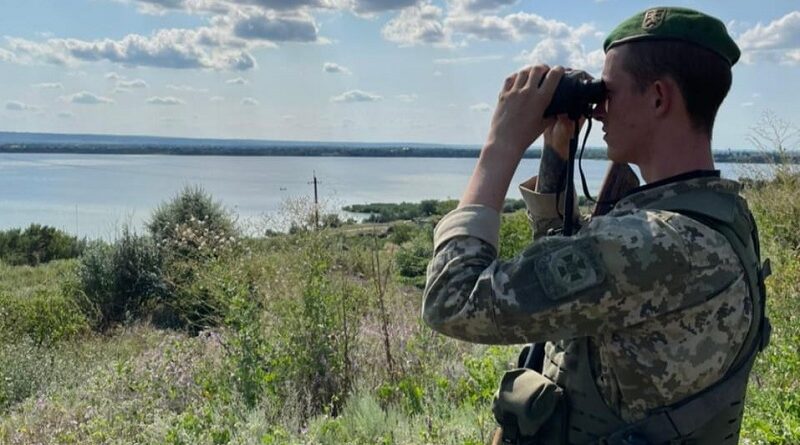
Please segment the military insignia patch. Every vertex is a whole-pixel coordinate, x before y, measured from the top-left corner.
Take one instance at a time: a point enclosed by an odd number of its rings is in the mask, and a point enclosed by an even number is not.
[[[596,251],[592,247],[590,240],[580,240],[569,245],[553,251],[538,258],[535,263],[535,271],[546,294],[551,300],[560,300],[602,282],[606,276],[598,264]]]
[[[655,9],[651,9],[645,12],[642,23],[642,29],[648,31],[649,31],[658,27],[663,23],[667,11],[666,8],[657,8]]]

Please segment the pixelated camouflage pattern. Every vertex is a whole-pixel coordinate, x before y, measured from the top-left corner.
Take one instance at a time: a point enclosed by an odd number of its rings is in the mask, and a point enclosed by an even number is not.
[[[642,209],[649,203],[698,188],[736,194],[740,186],[734,181],[707,177],[687,180],[640,191],[620,201],[608,215],[590,219],[574,237],[550,236],[538,239],[511,261],[499,261],[493,246],[469,235],[434,240],[435,254],[428,266],[427,284],[424,294],[423,317],[430,326],[448,336],[479,343],[510,344],[560,340],[590,336],[593,356],[599,359],[597,385],[605,401],[627,422],[643,417],[647,410],[673,403],[714,383],[724,375],[742,346],[753,315],[745,274],[733,249],[723,235],[687,216],[667,211]]]

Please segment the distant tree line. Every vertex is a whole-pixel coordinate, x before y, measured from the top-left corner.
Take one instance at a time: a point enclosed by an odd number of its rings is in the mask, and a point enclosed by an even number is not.
[[[400,203],[377,203],[348,205],[343,207],[344,211],[356,213],[369,214],[365,221],[368,222],[380,222],[378,223],[406,220],[410,220],[434,216],[441,216],[455,209],[458,203],[458,200],[424,200],[417,203],[404,202]],[[503,213],[513,212],[520,209],[525,208],[524,201],[517,199],[506,199],[504,204]]]
[[[248,146],[235,147],[212,145],[180,146],[145,144],[109,144],[75,143],[56,144],[52,143],[9,143],[0,145],[0,153],[55,153],[78,154],[140,154],[186,155],[229,156],[300,156],[333,157],[409,157],[432,158],[478,158],[479,149],[442,147],[432,148],[411,147],[402,145],[373,147],[331,146],[318,146],[313,144],[285,146],[278,145]],[[794,152],[783,154],[738,150],[714,151],[715,162],[753,163],[775,163],[779,161],[795,163],[800,163],[800,153]],[[599,148],[587,148],[583,157],[587,159],[607,159],[606,150]],[[525,152],[524,157],[538,159],[541,153],[541,149],[535,148]]]

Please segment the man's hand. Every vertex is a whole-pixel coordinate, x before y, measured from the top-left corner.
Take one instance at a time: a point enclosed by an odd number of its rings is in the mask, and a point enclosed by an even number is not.
[[[500,94],[497,107],[493,116],[490,132],[486,144],[481,152],[478,162],[458,206],[481,205],[492,207],[500,213],[509,184],[525,150],[541,134],[551,121],[543,118],[544,111],[549,104],[564,71],[561,67],[550,68],[545,65],[538,65],[531,68],[527,68],[507,78]]]
[[[553,149],[563,161],[568,158],[569,150],[569,142],[574,135],[575,123],[565,115],[559,115],[557,119],[551,120],[552,124],[543,131],[544,146]],[[579,121],[579,128],[581,128],[585,121],[585,117],[581,117]]]
[[[539,65],[532,67],[528,67],[508,77],[499,95],[498,103],[492,119],[491,127],[486,147],[508,152],[510,155],[517,154],[521,157],[522,153],[548,126],[553,120],[543,118],[544,111],[551,101],[554,92],[564,72],[563,68],[558,66],[551,69],[546,65]]]

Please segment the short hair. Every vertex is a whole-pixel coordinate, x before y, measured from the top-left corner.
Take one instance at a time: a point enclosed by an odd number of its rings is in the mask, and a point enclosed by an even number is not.
[[[690,119],[695,128],[706,133],[711,137],[716,114],[731,85],[732,79],[731,68],[728,62],[713,52],[697,45],[675,40],[664,40],[660,41],[644,41],[624,43],[627,52],[623,58],[623,67],[633,78],[637,88],[642,92],[651,84],[661,78],[668,76],[676,82],[685,102]]]

